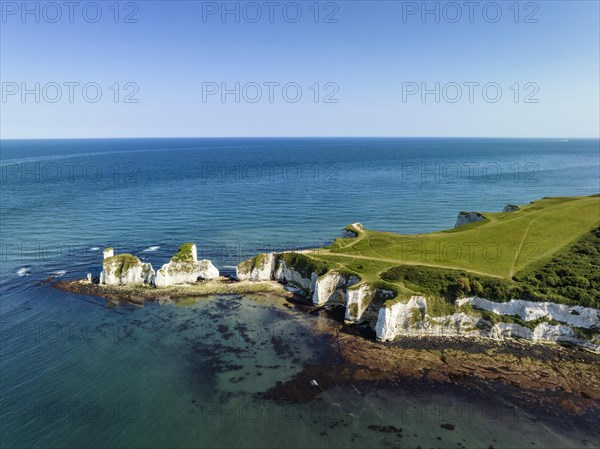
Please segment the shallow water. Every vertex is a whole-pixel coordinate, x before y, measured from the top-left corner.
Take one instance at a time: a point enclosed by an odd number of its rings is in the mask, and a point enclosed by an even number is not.
[[[301,371],[305,363],[327,362],[332,342],[318,329],[331,325],[331,318],[307,314],[273,295],[192,297],[168,304],[148,303],[143,307],[107,305],[104,300],[65,294],[46,285],[32,287],[37,298],[8,314],[16,328],[3,328],[3,360],[3,447],[291,447],[459,447],[459,443],[467,447],[593,447],[599,434],[593,434],[590,421],[574,419],[572,423],[546,416],[537,416],[502,397],[487,397],[475,391],[467,392],[455,387],[413,382],[390,385],[362,383],[336,386],[301,404],[264,399],[262,394],[279,382],[286,382]],[[393,425],[403,431],[386,433],[368,427]],[[35,313],[35,301],[51,302],[52,306]],[[453,424],[453,430],[442,428],[441,424]]]

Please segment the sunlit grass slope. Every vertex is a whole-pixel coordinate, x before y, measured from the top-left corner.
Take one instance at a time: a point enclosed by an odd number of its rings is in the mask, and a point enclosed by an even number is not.
[[[577,298],[557,294],[551,297],[557,291],[545,289],[545,276],[550,272],[566,277],[594,279],[598,277],[595,251],[599,251],[597,234],[587,236],[600,225],[600,194],[588,197],[569,197],[545,198],[523,206],[517,211],[502,213],[484,213],[486,219],[450,230],[425,234],[405,235],[362,229],[357,229],[358,237],[337,239],[331,246],[313,251],[308,257],[326,262],[330,268],[357,273],[363,281],[378,283],[392,283],[400,296],[422,291],[434,293],[449,286],[444,284],[461,277],[482,281],[489,295],[495,284],[502,285],[497,289],[535,299],[554,299],[562,302],[571,300],[577,302]],[[583,257],[577,268],[572,268],[567,260]],[[519,291],[509,292],[505,289],[519,284]],[[559,260],[564,267],[547,267]],[[546,275],[537,274],[536,270],[545,270]],[[537,275],[537,282],[528,282],[528,276],[532,281]],[[552,258],[561,254],[560,259]]]

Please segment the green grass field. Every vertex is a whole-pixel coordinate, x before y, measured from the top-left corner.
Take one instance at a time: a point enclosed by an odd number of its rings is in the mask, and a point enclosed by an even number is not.
[[[539,300],[545,299],[570,303],[588,303],[593,306],[600,306],[600,275],[600,251],[598,234],[591,234],[600,224],[600,194],[588,197],[569,197],[545,198],[523,206],[518,211],[503,213],[484,213],[486,220],[461,226],[451,230],[426,234],[406,235],[359,229],[357,238],[339,238],[331,246],[310,251],[309,258],[326,263],[329,267],[357,273],[363,281],[393,286],[399,298],[422,292],[450,297],[460,294],[481,293],[503,301],[512,295]]]

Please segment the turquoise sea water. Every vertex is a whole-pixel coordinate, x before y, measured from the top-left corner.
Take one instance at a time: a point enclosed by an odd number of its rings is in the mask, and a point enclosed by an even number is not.
[[[424,232],[452,227],[459,210],[501,210],[506,203],[522,204],[545,196],[597,194],[600,190],[599,140],[420,139],[120,139],[100,140],[1,141],[1,167],[0,362],[0,447],[110,448],[117,447],[459,447],[594,447],[598,437],[591,425],[550,419],[515,409],[501,398],[485,398],[450,389],[444,392],[399,386],[391,390],[360,386],[338,386],[301,405],[267,401],[261,394],[298,373],[305,363],[325,359],[327,343],[316,330],[327,318],[307,315],[273,297],[224,296],[144,306],[108,306],[104,299],[63,293],[42,282],[50,276],[75,279],[99,270],[102,248],[108,246],[134,254],[158,267],[185,241],[196,241],[202,257],[210,258],[219,269],[229,273],[238,262],[261,251],[310,247],[329,243],[346,224],[360,220],[366,227],[405,233]],[[403,428],[403,437],[374,431],[368,425],[392,425]],[[456,424],[454,432],[439,427],[444,421]]]

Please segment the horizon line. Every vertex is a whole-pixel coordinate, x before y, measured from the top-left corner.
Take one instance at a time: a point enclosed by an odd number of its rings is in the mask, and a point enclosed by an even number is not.
[[[98,137],[28,137],[0,138],[0,141],[39,140],[98,140],[135,139],[303,139],[338,139],[342,138],[353,139],[458,139],[561,139],[559,140],[593,139],[600,140],[600,136],[580,136],[576,137],[568,136],[128,136]]]

